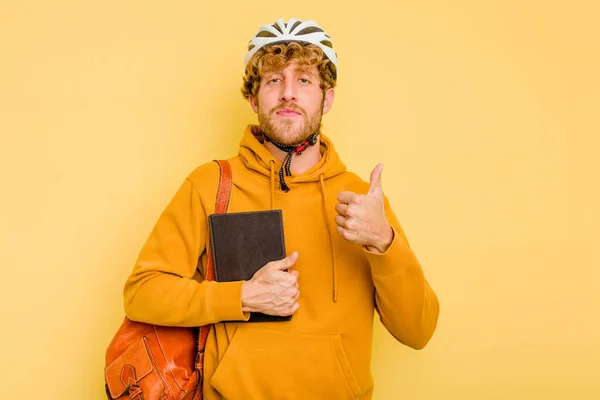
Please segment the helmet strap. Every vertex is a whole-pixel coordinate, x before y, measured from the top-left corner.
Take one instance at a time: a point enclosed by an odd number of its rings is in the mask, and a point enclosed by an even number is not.
[[[282,191],[287,193],[290,189],[289,186],[285,183],[284,172],[285,170],[285,176],[291,176],[291,163],[294,153],[299,156],[310,146],[316,144],[320,130],[318,130],[305,141],[299,145],[286,145],[276,142],[271,139],[263,132],[263,136],[265,140],[272,143],[279,149],[287,153],[287,154],[283,161],[279,171],[280,185]]]

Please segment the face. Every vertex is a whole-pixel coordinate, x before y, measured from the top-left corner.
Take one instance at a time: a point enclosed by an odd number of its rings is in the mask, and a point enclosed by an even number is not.
[[[324,95],[320,85],[320,78],[316,66],[300,68],[294,60],[282,69],[267,73],[262,77],[257,97],[249,97],[250,104],[258,116],[260,128],[269,138],[282,144],[291,145],[298,145],[306,140],[319,129],[322,116],[330,110],[334,96],[334,89],[329,89]]]

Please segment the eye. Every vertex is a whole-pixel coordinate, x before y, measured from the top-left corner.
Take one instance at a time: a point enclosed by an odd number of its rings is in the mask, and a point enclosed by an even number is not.
[[[309,80],[305,78],[302,78],[300,79],[301,83],[306,84],[310,83],[310,81]]]
[[[280,80],[280,78],[273,78],[269,80],[269,83],[278,83]]]

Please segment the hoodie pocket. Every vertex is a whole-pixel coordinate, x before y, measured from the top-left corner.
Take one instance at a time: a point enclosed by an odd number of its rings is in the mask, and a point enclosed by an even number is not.
[[[320,335],[296,334],[251,328],[238,330],[210,382],[213,387],[228,400],[281,399],[291,400],[300,399],[316,399],[349,400],[358,397],[361,393],[345,354],[339,335]]]

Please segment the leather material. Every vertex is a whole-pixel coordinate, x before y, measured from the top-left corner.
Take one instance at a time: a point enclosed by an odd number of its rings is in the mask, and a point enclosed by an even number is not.
[[[231,168],[228,162],[224,160],[216,160],[220,167],[220,178],[216,202],[215,213],[218,214],[226,213],[228,208],[229,200],[231,191],[232,181],[232,175]]]
[[[105,379],[107,398],[113,400],[202,400],[202,375],[205,345],[211,325],[202,326],[198,328],[168,327],[136,322],[126,318],[106,350]],[[227,161],[218,160],[221,174],[216,197],[215,213],[226,213],[231,190],[231,169]],[[205,279],[214,280],[214,264],[211,247],[209,244],[207,270]]]

